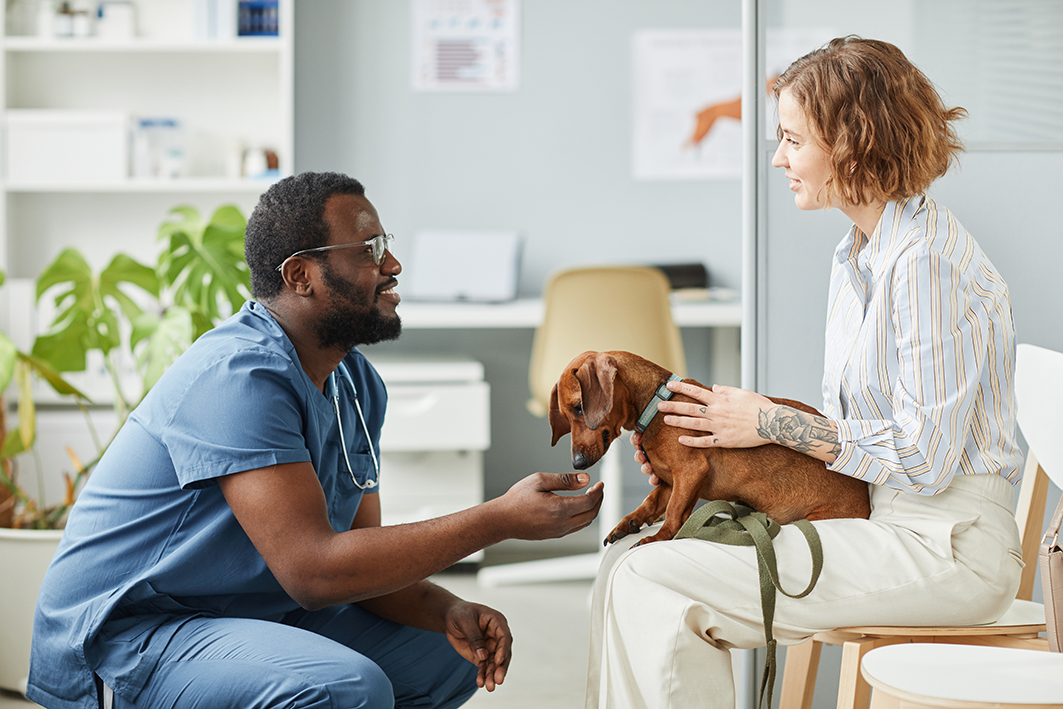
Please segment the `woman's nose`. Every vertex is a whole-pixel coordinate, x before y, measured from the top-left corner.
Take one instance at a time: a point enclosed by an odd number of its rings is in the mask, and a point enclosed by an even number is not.
[[[784,151],[784,144],[780,142],[773,156],[771,163],[773,167],[785,167],[786,163]]]

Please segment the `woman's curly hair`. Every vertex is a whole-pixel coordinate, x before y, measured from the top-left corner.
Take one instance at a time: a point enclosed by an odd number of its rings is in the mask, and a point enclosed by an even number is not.
[[[786,90],[803,111],[814,136],[831,154],[831,174],[826,185],[826,201],[859,205],[880,201],[893,201],[924,193],[935,179],[945,174],[963,148],[952,123],[968,114],[963,107],[946,108],[931,81],[893,44],[852,35],[835,39],[796,61],[770,87],[776,98]]]

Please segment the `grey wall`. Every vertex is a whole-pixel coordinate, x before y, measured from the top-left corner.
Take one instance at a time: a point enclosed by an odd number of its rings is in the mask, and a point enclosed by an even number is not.
[[[579,263],[660,263],[698,261],[707,265],[714,286],[740,287],[740,180],[637,182],[631,178],[631,38],[636,29],[739,28],[741,4],[735,0],[671,0],[665,4],[634,0],[527,0],[522,3],[521,87],[513,93],[416,93],[410,88],[410,3],[404,0],[353,0],[344,3],[296,3],[296,170],[338,170],[361,178],[387,229],[396,234],[395,254],[404,261],[412,233],[427,228],[516,229],[525,239],[519,288],[521,295],[538,295],[545,276],[560,266]],[[551,450],[548,424],[525,411],[532,331],[410,331],[399,342],[374,347],[376,351],[430,352],[472,355],[483,362],[492,388],[492,447],[485,456],[487,498],[497,496],[529,472],[569,470],[567,439]],[[703,330],[684,330],[690,374],[704,381],[713,381],[708,354],[712,335]],[[629,461],[626,508],[633,509],[649,489]],[[468,278],[476,278],[476,254],[468,255]]]
[[[343,3],[298,3],[296,7],[296,170],[342,169],[364,181],[386,227],[397,235],[396,254],[402,259],[410,235],[422,228],[503,228],[519,230],[527,240],[520,289],[525,294],[537,294],[548,271],[572,262],[697,260],[707,263],[717,284],[738,288],[740,275],[740,182],[635,182],[631,177],[631,40],[635,29],[740,26],[740,5],[737,1],[673,0],[661,4],[636,0],[529,0],[522,3],[521,84],[516,93],[414,93],[410,87],[409,1],[359,0]],[[475,274],[476,258],[469,258],[470,276]]]

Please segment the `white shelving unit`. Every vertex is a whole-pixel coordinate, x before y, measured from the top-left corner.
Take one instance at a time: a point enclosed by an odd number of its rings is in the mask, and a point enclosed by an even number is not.
[[[278,154],[280,175],[291,174],[293,167],[293,2],[280,0],[280,36],[208,40],[194,40],[193,0],[141,0],[136,3],[138,32],[132,39],[0,37],[0,99],[4,116],[10,109],[54,109],[122,111],[138,117],[171,117],[181,120],[185,151],[185,176],[176,179],[132,178],[102,182],[55,182],[7,180],[7,155],[0,157],[0,266],[10,278],[33,278],[64,246],[77,246],[95,268],[103,267],[117,251],[151,264],[157,252],[156,231],[172,206],[189,203],[207,215],[222,204],[236,204],[247,216],[270,181],[230,176],[232,157],[241,146],[269,148]]]

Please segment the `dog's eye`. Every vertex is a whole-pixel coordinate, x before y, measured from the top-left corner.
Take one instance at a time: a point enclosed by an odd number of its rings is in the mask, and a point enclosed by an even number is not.
[[[574,406],[573,411],[576,416],[583,416],[583,410],[582,403],[579,403]]]

